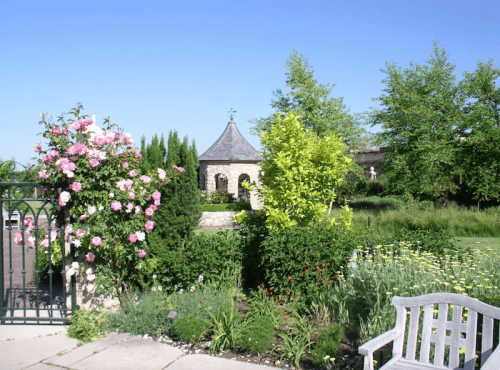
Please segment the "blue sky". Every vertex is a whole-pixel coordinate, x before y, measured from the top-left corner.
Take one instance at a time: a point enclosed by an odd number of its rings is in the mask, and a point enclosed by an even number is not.
[[[215,0],[152,1],[72,0],[0,0],[0,158],[27,163],[35,154],[31,148],[40,138],[39,112],[46,112],[55,118],[82,102],[87,114],[96,113],[98,126],[107,115],[138,141],[143,134],[149,139],[155,134],[168,136],[169,130],[177,130],[180,136],[195,139],[200,155],[209,148],[223,132],[229,119],[227,111],[232,107],[237,110],[235,120],[241,132],[255,148],[259,149],[259,138],[250,134],[248,120],[269,115],[272,90],[285,87],[285,60],[294,49],[307,58],[319,82],[337,84],[331,96],[343,98],[351,113],[363,112],[379,105],[371,99],[382,95],[385,61],[395,62],[404,68],[412,61],[423,63],[428,59],[435,38],[445,48],[460,80],[464,71],[474,71],[477,63],[492,58],[496,67],[500,67],[500,2],[437,0],[318,1],[314,0],[227,1]]]

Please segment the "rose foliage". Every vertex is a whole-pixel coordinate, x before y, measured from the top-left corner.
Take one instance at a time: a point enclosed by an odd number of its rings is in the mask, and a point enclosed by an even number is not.
[[[64,115],[58,118],[58,125],[48,121],[43,114],[40,122],[45,128],[43,135],[48,141],[48,147],[45,151],[38,143],[34,149],[43,157],[39,160],[40,168],[40,178],[47,182],[64,182],[68,184],[67,189],[57,194],[59,206],[69,210],[70,220],[66,227],[66,235],[75,248],[76,259],[81,261],[76,272],[74,266],[68,271],[69,275],[79,274],[88,282],[98,287],[97,292],[109,293],[114,290],[123,305],[123,293],[127,291],[127,284],[133,284],[140,275],[151,276],[158,263],[157,259],[148,257],[149,248],[146,236],[155,226],[151,218],[161,204],[161,187],[183,171],[176,169],[158,169],[147,174],[140,175],[141,155],[136,148],[130,134],[122,134],[122,130],[109,122],[109,118],[104,122],[107,127],[102,130],[92,124],[92,120],[81,114],[82,104],[68,112],[71,118],[67,119]]]

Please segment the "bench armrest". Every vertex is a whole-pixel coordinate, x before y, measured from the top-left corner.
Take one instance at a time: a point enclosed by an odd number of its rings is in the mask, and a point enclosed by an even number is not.
[[[358,352],[363,355],[367,355],[374,352],[382,347],[387,344],[393,341],[397,338],[403,334],[401,330],[397,329],[393,329],[386,332],[376,337],[367,342],[358,348]]]
[[[488,359],[481,368],[481,370],[496,370],[500,368],[500,346],[498,346],[494,352],[490,355]]]
[[[364,356],[364,370],[374,370],[373,357],[373,353],[377,350],[389,343],[393,341],[403,335],[402,330],[397,329],[393,329],[386,332],[367,342],[358,348],[358,352]]]

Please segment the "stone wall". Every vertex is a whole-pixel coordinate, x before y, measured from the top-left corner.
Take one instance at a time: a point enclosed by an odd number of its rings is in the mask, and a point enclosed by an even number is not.
[[[224,212],[203,212],[200,221],[199,225],[202,227],[213,226],[235,226],[234,220],[234,216],[240,211],[226,211]]]
[[[213,192],[217,189],[216,184],[216,176],[220,174],[225,176],[227,179],[227,192],[238,196],[238,180],[241,174],[246,174],[250,178],[250,182],[255,182],[259,188],[260,184],[259,177],[260,166],[255,162],[240,162],[218,161],[200,161],[199,170],[199,178],[202,190],[205,190],[209,193]],[[262,201],[255,190],[250,193],[250,203],[253,210],[262,209]]]

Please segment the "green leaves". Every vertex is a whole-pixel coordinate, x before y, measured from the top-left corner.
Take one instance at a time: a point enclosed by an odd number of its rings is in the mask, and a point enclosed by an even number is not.
[[[331,190],[339,185],[352,162],[344,153],[344,145],[339,137],[332,133],[322,138],[317,137],[311,130],[305,130],[296,115],[290,114],[284,119],[277,115],[270,132],[262,133],[263,156],[266,161],[262,162],[261,190],[264,195],[264,206],[267,216],[266,226],[273,231],[298,225],[309,225],[324,218],[328,209],[327,204],[335,198]]]

